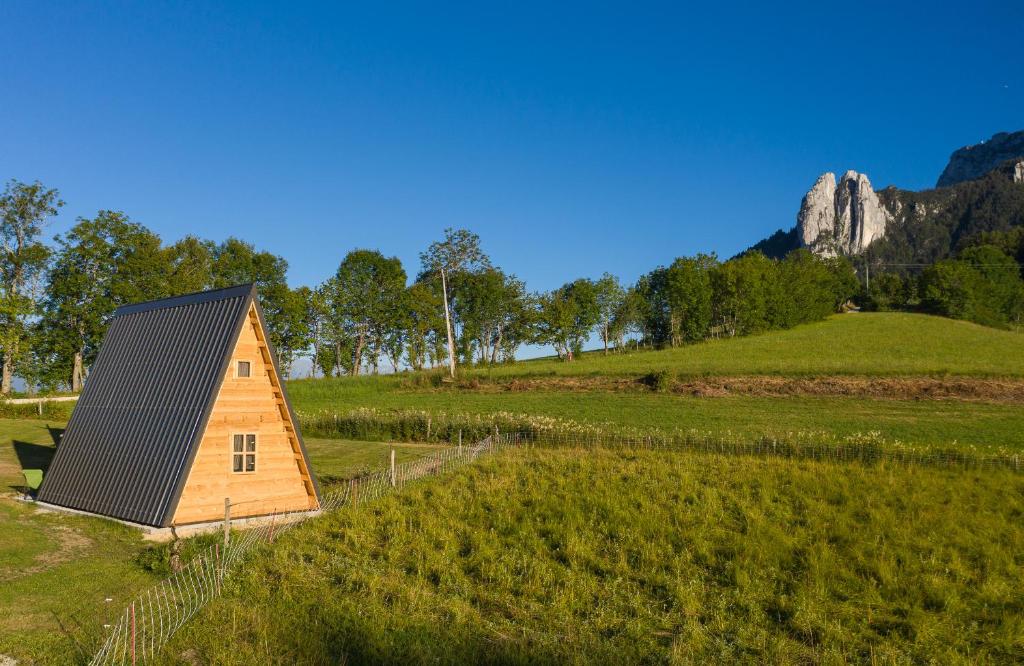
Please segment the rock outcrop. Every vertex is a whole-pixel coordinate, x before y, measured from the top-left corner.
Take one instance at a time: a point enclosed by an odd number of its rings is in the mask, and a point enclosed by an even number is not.
[[[804,197],[797,218],[798,237],[802,246],[824,256],[860,254],[872,241],[883,236],[887,225],[892,219],[892,214],[882,205],[867,176],[851,170],[847,172],[837,184],[834,174],[830,172],[822,175]]]
[[[838,183],[833,173],[822,174],[803,198],[795,226],[781,230],[747,249],[780,259],[793,250],[803,246],[822,256],[861,255],[870,244],[872,262],[929,264],[952,255],[970,239],[986,232],[1005,232],[1024,223],[1024,131],[1000,133],[985,143],[955,151],[936,189],[913,191],[891,187],[875,192],[867,177],[854,171],[847,172]]]
[[[988,140],[975,145],[963,147],[953,152],[947,165],[937,181],[937,187],[947,187],[960,182],[978,179],[1009,160],[1024,159],[1024,130],[1011,133],[1002,132],[996,134]],[[1020,176],[1024,180],[1024,173]]]

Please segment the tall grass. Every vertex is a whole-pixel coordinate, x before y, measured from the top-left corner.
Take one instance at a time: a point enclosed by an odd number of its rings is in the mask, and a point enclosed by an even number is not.
[[[1003,472],[979,474],[921,468],[829,464],[640,451],[533,450],[498,456],[446,479],[296,528],[227,587],[226,597],[214,603],[165,653],[167,662],[336,664],[341,663],[889,663],[1020,662],[1024,657],[1024,600],[1019,583],[1024,571],[1024,478]]]
[[[68,401],[54,402],[45,401],[38,404],[13,404],[4,400],[0,399],[0,418],[9,419],[49,419],[63,421],[68,420],[76,403]]]
[[[610,423],[596,424],[532,415],[501,412],[486,414],[433,412],[414,410],[394,410],[385,412],[369,409],[357,409],[344,412],[321,412],[299,415],[304,434],[319,437],[387,441],[425,442],[454,444],[460,441],[475,441],[495,432],[514,433],[524,442],[559,447],[614,447],[706,452],[819,460],[872,462],[881,461],[974,468],[1000,467],[1024,472],[1024,458],[1018,450],[1006,447],[942,446],[915,445],[886,438],[874,431],[841,436],[827,431],[782,430],[757,436],[726,430],[677,429],[673,430],[629,428]]]

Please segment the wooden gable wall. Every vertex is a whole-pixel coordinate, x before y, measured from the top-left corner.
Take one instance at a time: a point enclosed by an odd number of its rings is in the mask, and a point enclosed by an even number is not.
[[[316,495],[280,385],[280,379],[276,375],[255,307],[251,306],[229,364],[172,521],[175,525],[224,519],[224,498],[231,498],[233,518],[318,508]],[[232,435],[257,433],[257,452],[256,471],[252,473],[235,473],[232,469]],[[249,378],[236,378],[237,361],[250,361],[251,373]]]

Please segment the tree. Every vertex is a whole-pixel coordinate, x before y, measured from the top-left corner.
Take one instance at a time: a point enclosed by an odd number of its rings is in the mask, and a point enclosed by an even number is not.
[[[757,251],[751,251],[715,267],[710,276],[713,294],[713,320],[719,325],[725,326],[732,335],[748,335],[766,330],[770,325],[768,311],[777,277],[776,262]]]
[[[968,248],[956,259],[940,261],[924,270],[920,282],[922,307],[927,311],[955,318],[965,319],[989,326],[1005,326],[1010,323],[1019,323],[1024,309],[1024,284],[1021,280],[1019,265],[995,245],[981,245]]]
[[[910,300],[911,292],[908,288],[908,284],[898,273],[890,272],[883,272],[872,276],[870,287],[865,290],[865,306],[873,310],[880,311],[898,310],[907,308]]]
[[[308,350],[311,363],[311,376],[315,377],[317,368],[323,369],[322,358],[322,353],[325,348],[327,320],[329,316],[324,289],[321,287],[314,290],[304,286],[296,289],[296,295],[302,302],[305,326],[308,332]],[[323,371],[323,376],[328,377],[333,370],[335,364],[331,363],[329,369]]]
[[[489,258],[481,251],[479,236],[467,230],[446,228],[444,240],[432,243],[425,252],[421,253],[422,272],[417,281],[423,281],[435,276],[440,279],[448,352],[449,370],[450,376],[454,378],[456,364],[453,319],[452,280],[457,282],[463,273],[476,271],[490,266]]]
[[[407,328],[405,337],[406,347],[406,356],[409,366],[415,370],[423,370],[429,359],[434,357],[438,339],[443,338],[445,323],[440,314],[441,300],[440,290],[433,288],[434,283],[417,282],[407,287],[405,301],[408,309]]]
[[[213,283],[213,258],[216,247],[212,242],[200,239],[194,236],[186,236],[164,250],[167,254],[169,295],[178,295],[199,292],[208,289]]]
[[[966,262],[950,259],[937,262],[924,270],[920,279],[920,290],[922,307],[925,311],[953,318],[975,320],[974,300],[979,274]]]
[[[595,293],[598,310],[599,320],[598,328],[602,338],[604,349],[604,355],[608,354],[612,323],[616,315],[619,311],[625,299],[625,291],[622,287],[617,277],[605,272],[602,277],[595,283]]]
[[[774,327],[787,328],[798,324],[819,320],[835,312],[840,304],[856,293],[858,287],[852,267],[846,259],[823,259],[803,248],[790,253],[778,265],[777,287],[773,292],[773,297],[769,307],[769,315]]]
[[[277,327],[274,345],[283,376],[290,377],[294,360],[311,345],[311,332],[309,314],[311,302],[311,290],[307,287],[300,287],[296,289],[290,289],[284,294],[277,313]]]
[[[0,263],[0,351],[3,355],[2,376],[0,383],[0,393],[10,394],[16,361],[19,355],[24,355],[29,330],[28,319],[38,312],[39,282],[45,272],[50,252],[40,238],[47,219],[55,215],[64,204],[56,190],[47,188],[37,181],[31,184],[10,180],[0,198],[0,240],[4,259]]]
[[[701,254],[691,258],[677,258],[668,269],[665,275],[666,298],[670,314],[671,345],[675,346],[684,342],[693,342],[702,340],[706,337],[710,323],[712,311],[712,296],[710,272],[717,262],[714,256]]]
[[[477,350],[479,363],[497,363],[499,351],[509,340],[508,336],[523,313],[526,286],[514,276],[507,275],[497,268],[486,268],[475,272],[465,274],[456,284],[453,294],[462,327],[462,334],[459,339],[465,362],[472,362],[473,350]]]
[[[161,251],[159,238],[143,226],[133,222],[124,213],[101,210],[94,219],[79,218],[75,226],[65,235],[57,238],[58,249],[48,276],[47,296],[44,306],[43,320],[47,331],[47,354],[53,367],[68,371],[72,391],[80,391],[88,368],[92,363],[113,312],[119,305],[166,296],[169,290],[167,254]]]
[[[250,283],[255,284],[259,293],[261,306],[265,316],[270,340],[279,353],[292,353],[296,339],[289,337],[299,324],[290,303],[291,295],[286,279],[288,264],[285,259],[266,251],[258,251],[250,243],[231,237],[220,244],[212,247],[210,287],[215,289]]]
[[[560,358],[571,361],[578,355],[590,333],[598,322],[600,316],[594,283],[586,279],[579,279],[538,298],[537,333],[537,341],[543,344],[551,344]]]
[[[373,366],[380,354],[385,332],[393,328],[402,326],[406,274],[398,257],[386,258],[377,250],[354,250],[347,255],[341,263],[335,276],[324,286],[335,332],[351,338],[353,343],[350,372],[358,376],[364,355],[369,355]]]
[[[642,338],[646,336],[645,320],[647,304],[637,287],[626,290],[624,297],[614,312],[609,328],[609,334],[615,341],[617,349],[622,349],[625,344],[625,337],[628,332],[633,331],[637,332]]]
[[[975,315],[978,322],[993,325],[1005,325],[1009,323],[1019,323],[1024,306],[1024,284],[1021,279],[1020,265],[997,246],[981,245],[966,250],[960,254],[960,260],[969,264],[980,275],[976,285],[975,304]]]

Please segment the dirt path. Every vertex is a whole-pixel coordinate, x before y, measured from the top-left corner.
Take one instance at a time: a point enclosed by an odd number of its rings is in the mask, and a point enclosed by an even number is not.
[[[1019,404],[1024,404],[1024,380],[959,377],[889,377],[833,376],[790,377],[753,375],[720,377],[688,378],[672,381],[669,389],[672,393],[702,397],[720,397],[734,395],[778,397],[803,396],[835,396],[901,400],[959,400]],[[530,391],[650,391],[650,383],[645,377],[623,378],[591,377],[550,377],[513,380],[493,383],[475,382],[460,384],[458,389],[492,393]]]

